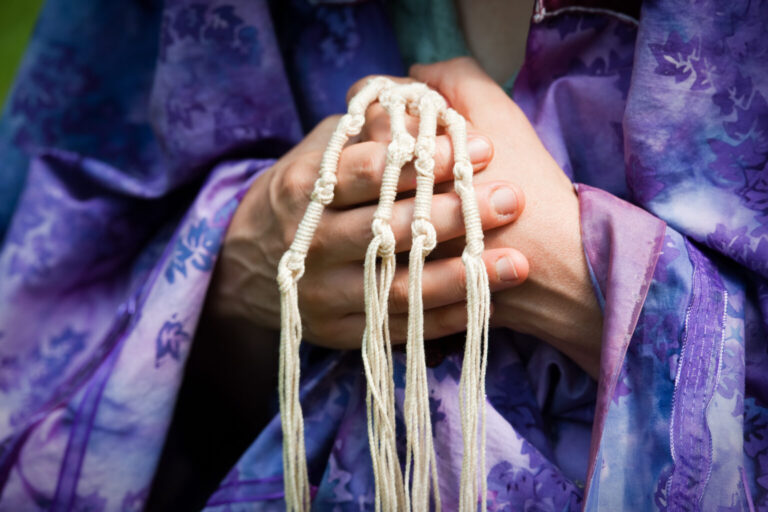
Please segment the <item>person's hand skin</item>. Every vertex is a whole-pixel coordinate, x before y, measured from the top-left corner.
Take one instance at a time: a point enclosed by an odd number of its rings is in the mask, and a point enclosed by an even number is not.
[[[494,147],[494,157],[486,169],[474,178],[479,191],[486,183],[504,181],[515,184],[525,193],[526,207],[517,221],[486,232],[485,245],[487,250],[515,247],[527,257],[530,267],[527,281],[517,288],[494,292],[492,324],[534,335],[550,343],[572,359],[596,379],[599,374],[602,323],[602,313],[594,294],[581,241],[578,198],[570,181],[545,148],[523,113],[501,88],[471,58],[461,58],[430,65],[411,67],[410,77],[425,82],[444,96],[452,107],[464,116],[472,127],[490,138]],[[436,250],[436,256],[447,257],[460,252],[460,244],[449,242]]]
[[[279,259],[289,246],[307,206],[318,171],[322,154],[338,120],[338,115],[323,121],[300,143],[255,180],[237,210],[227,232],[206,303],[206,315],[213,315],[219,320],[229,318],[242,325],[244,320],[256,327],[279,328],[280,316],[276,270]],[[344,147],[341,155],[334,201],[324,212],[306,261],[306,271],[299,283],[299,301],[305,340],[331,348],[355,348],[360,346],[364,325],[363,262],[367,246],[372,237],[371,223],[379,194],[386,153],[386,142],[373,141],[367,131]],[[426,262],[423,277],[425,339],[431,339],[463,331],[466,327],[464,268],[458,255]],[[476,190],[484,230],[512,223],[518,216],[523,206],[522,193],[508,181],[485,180]],[[486,251],[484,257],[490,277],[491,288],[496,291],[515,286],[525,280],[528,266],[525,257],[516,249],[497,247]],[[433,219],[439,243],[462,238],[464,229],[458,196],[452,191],[435,194],[433,202]],[[407,264],[399,264],[393,284],[390,303],[391,336],[394,342],[404,342],[407,331]],[[413,199],[405,197],[396,202],[391,223],[397,242],[396,251],[401,255],[409,250]],[[451,145],[446,135],[440,135],[436,142],[436,183],[452,181]],[[486,138],[470,137],[470,148],[475,147],[474,168],[480,172],[492,157],[493,149]],[[415,171],[411,162],[404,167],[399,188],[405,193],[415,187]],[[379,124],[376,120],[382,113],[372,108],[369,118],[372,128]]]

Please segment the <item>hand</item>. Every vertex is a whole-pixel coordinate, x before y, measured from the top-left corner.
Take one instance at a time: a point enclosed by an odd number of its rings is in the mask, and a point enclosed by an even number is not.
[[[492,323],[536,336],[550,343],[572,359],[595,378],[599,371],[602,324],[602,314],[594,294],[581,241],[578,199],[571,182],[544,147],[524,114],[507,95],[471,58],[461,58],[426,66],[414,66],[409,73],[412,77],[435,88],[473,127],[489,137],[495,149],[494,157],[484,172],[476,176],[475,182],[479,190],[489,181],[513,183],[524,191],[527,203],[518,221],[486,232],[486,250],[514,247],[521,250],[530,263],[528,280],[517,288],[494,292],[492,299],[494,307]],[[446,257],[458,253],[459,247],[454,241],[435,252]]]
[[[220,318],[246,319],[259,327],[277,328],[280,322],[279,295],[275,278],[278,261],[289,246],[309,201],[323,151],[339,118],[332,117],[325,120],[299,144],[255,180],[236,212],[226,236],[206,306],[208,313]],[[364,328],[363,259],[371,237],[371,224],[385,162],[386,142],[367,140],[371,133],[347,144],[341,154],[334,202],[325,211],[307,258],[305,274],[299,283],[299,302],[306,339],[319,345],[335,348],[359,347]],[[465,330],[466,321],[464,269],[459,256],[426,262],[423,280],[425,338],[430,339]],[[476,189],[484,229],[490,229],[510,223],[517,218],[522,208],[521,192],[509,183],[487,181]],[[516,286],[526,278],[527,262],[519,251],[502,247],[486,251],[484,256],[494,291]],[[434,195],[433,219],[439,243],[463,237],[464,231],[458,196],[453,191]],[[407,265],[398,268],[392,287],[390,306],[392,340],[404,342],[407,331]],[[406,197],[396,202],[391,223],[397,242],[396,251],[401,254],[409,249],[413,200]],[[436,138],[436,183],[452,180],[451,142],[442,134]],[[471,156],[477,171],[482,171],[494,152],[487,138],[473,135],[470,140]],[[404,168],[399,184],[399,190],[406,193],[415,189],[415,171],[411,163]],[[373,109],[369,116],[373,128],[382,112]]]

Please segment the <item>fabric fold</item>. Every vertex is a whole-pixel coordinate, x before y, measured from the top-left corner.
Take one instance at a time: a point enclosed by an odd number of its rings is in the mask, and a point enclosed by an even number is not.
[[[602,190],[580,184],[578,188],[583,246],[605,302],[602,340],[601,367],[587,481],[591,480],[607,412],[610,406],[624,357],[650,286],[663,241],[666,225],[662,220]]]

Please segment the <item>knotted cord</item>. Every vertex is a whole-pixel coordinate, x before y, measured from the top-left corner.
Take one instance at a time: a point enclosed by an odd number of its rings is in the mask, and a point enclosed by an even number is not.
[[[482,227],[472,184],[473,169],[468,157],[466,123],[462,116],[447,106],[442,96],[419,83],[397,84],[382,76],[372,79],[350,102],[348,113],[341,118],[323,156],[311,199],[293,242],[278,264],[278,280],[281,296],[281,337],[279,379],[279,393],[282,427],[285,500],[288,512],[310,510],[310,493],[305,452],[303,419],[299,400],[301,320],[298,304],[298,280],[302,277],[307,252],[325,206],[332,202],[340,153],[346,141],[361,131],[368,106],[378,99],[390,117],[392,141],[388,147],[379,203],[372,222],[373,237],[366,252],[364,270],[366,323],[361,350],[367,385],[366,398],[368,436],[374,476],[376,511],[428,510],[431,487],[435,510],[441,510],[437,468],[429,409],[429,392],[424,351],[422,280],[425,259],[437,243],[435,230],[430,221],[434,178],[435,137],[438,123],[446,128],[453,144],[455,189],[461,200],[467,242],[462,257],[466,273],[468,323],[463,366],[459,386],[463,447],[460,496],[460,511],[469,512],[486,503],[485,460],[485,378],[487,360],[490,295],[488,278],[482,255],[484,249]],[[412,224],[412,245],[409,257],[408,318],[404,412],[407,442],[404,478],[397,455],[393,370],[389,325],[388,302],[396,267],[395,240],[390,224],[401,168],[415,157],[417,183]],[[405,128],[405,111],[419,116],[419,132],[416,141]],[[377,258],[382,264],[377,276]]]

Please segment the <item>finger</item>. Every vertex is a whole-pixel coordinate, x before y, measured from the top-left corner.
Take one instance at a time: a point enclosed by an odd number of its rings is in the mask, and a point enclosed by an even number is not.
[[[325,261],[358,261],[364,259],[367,248],[372,238],[371,225],[376,206],[364,206],[344,211],[329,210],[319,225],[312,248],[313,253],[320,255]],[[520,214],[524,205],[523,193],[520,189],[506,182],[490,182],[477,185],[475,191],[482,226],[485,231],[514,221]],[[465,229],[460,199],[455,192],[433,195],[432,206],[432,223],[435,228],[437,243],[465,235]],[[395,202],[390,223],[396,242],[396,252],[408,251],[411,245],[411,224],[413,215],[414,199],[408,198]]]
[[[372,201],[380,196],[381,182],[386,162],[387,145],[379,142],[368,141],[349,146],[341,152],[337,183],[332,207],[343,208]],[[451,142],[447,135],[436,136],[435,153],[435,184],[453,180],[453,159]],[[468,145],[469,154],[475,172],[484,169],[492,158],[493,150],[490,140],[486,137],[478,134],[470,134]],[[416,173],[413,161],[403,167],[398,184],[398,192],[414,190],[416,186]]]
[[[354,262],[319,273],[311,273],[300,283],[300,294],[303,311],[333,311],[335,315],[359,313],[364,312],[365,302],[364,274],[361,262]],[[457,257],[425,262],[422,275],[422,307],[427,310],[466,300],[466,272],[461,257]],[[484,251],[483,258],[489,278],[489,285],[492,292],[503,290],[519,285],[527,279],[530,265],[524,255],[515,249],[507,248],[497,248]],[[408,265],[404,264],[397,267],[390,291],[389,300],[389,313],[394,314],[405,314],[408,310],[408,288],[409,284]]]
[[[365,122],[358,140],[363,141],[372,140],[382,142],[388,142],[392,140],[391,132],[390,117],[385,108],[380,103],[373,103],[366,112]],[[408,133],[415,137],[418,135],[419,118],[406,113],[405,116],[405,126]]]
[[[410,77],[401,77],[386,75],[369,75],[355,82],[347,91],[346,99],[347,105],[351,99],[359,93],[372,79],[384,76],[390,80],[397,83],[404,84],[410,83],[418,81]]]
[[[416,80],[426,83],[444,96],[451,106],[461,114],[472,124],[477,126],[481,125],[480,120],[507,118],[512,112],[516,115],[523,115],[500,86],[481,68],[475,60],[469,57],[462,57],[428,65],[413,65],[409,71],[409,75]]]
[[[457,302],[457,303],[431,309],[424,311],[423,322],[423,331],[425,340],[431,340],[458,333],[466,330],[467,326],[467,307],[465,302]],[[399,315],[392,315],[389,322],[390,328],[390,337],[393,344],[401,344],[407,342],[408,324],[408,314],[401,314]]]
[[[391,132],[389,115],[381,104],[375,102],[369,106],[366,112],[365,119],[365,123],[360,134],[354,141],[366,141],[371,140],[383,142],[387,142],[391,140]],[[370,75],[359,80],[352,85],[348,90],[346,99],[347,103],[372,79],[378,75]],[[418,131],[418,118],[411,116],[406,113],[405,119],[406,123],[406,128],[411,135],[415,137]],[[394,82],[402,84],[415,82],[413,78],[403,77],[385,76]]]
[[[336,349],[360,349],[366,322],[364,313],[352,313],[331,322],[326,322],[314,332],[305,333],[305,338],[318,345]],[[423,322],[423,331],[425,340],[435,339],[466,330],[467,316],[466,302],[459,302],[445,306],[424,311]],[[407,339],[408,314],[402,314],[389,316],[390,338],[393,344],[403,344]]]
[[[466,269],[461,257],[425,262],[422,278],[422,300],[424,309],[432,309],[467,300]],[[489,285],[492,292],[503,290],[519,285],[527,279],[529,268],[528,262],[524,255],[515,249],[507,248],[485,250],[483,257],[489,279]],[[398,268],[394,277],[390,294],[389,311],[393,314],[404,314],[408,312],[408,296],[409,278],[407,265]]]

